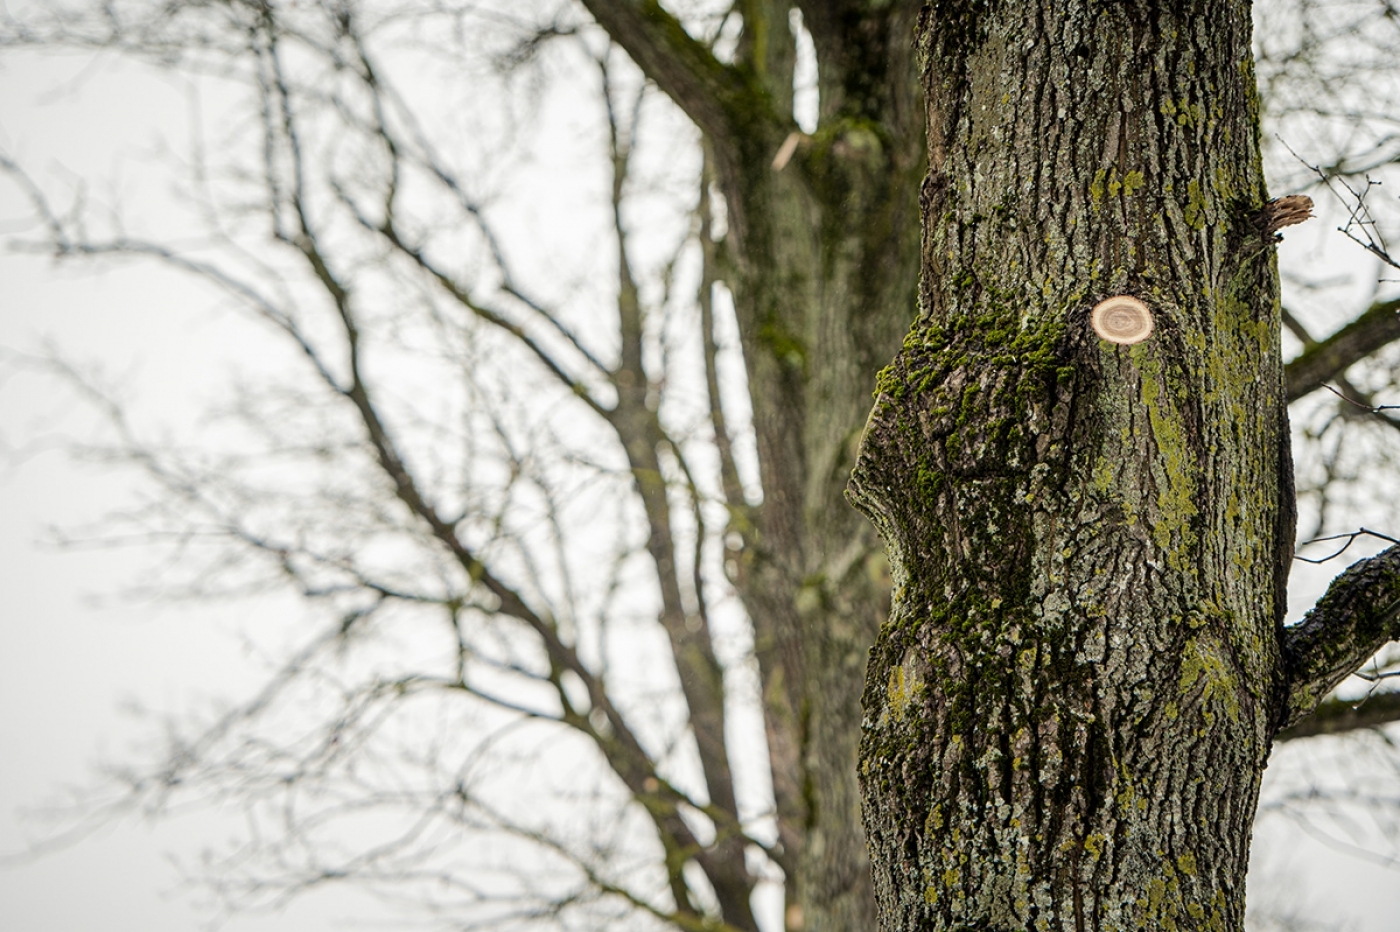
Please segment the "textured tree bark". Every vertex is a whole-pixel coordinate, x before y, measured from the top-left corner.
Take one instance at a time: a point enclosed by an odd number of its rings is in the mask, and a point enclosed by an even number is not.
[[[918,27],[929,120],[920,316],[881,383],[850,490],[888,542],[895,592],[869,666],[860,767],[880,924],[883,930],[1241,929],[1250,832],[1261,774],[1287,702],[1281,626],[1294,523],[1274,257],[1249,218],[1267,200],[1259,159],[1249,3],[1030,2],[930,4]],[[1095,303],[1122,293],[1146,302],[1156,327],[1147,341],[1125,347],[1099,339],[1088,324]]]
[[[1300,638],[1283,643],[1279,625],[1293,525],[1275,279],[1258,151],[1247,3],[1201,3],[1178,11],[1150,3],[927,3],[917,24],[927,112],[916,107],[915,0],[828,0],[798,3],[818,53],[821,117],[812,136],[793,135],[791,0],[745,2],[733,64],[721,64],[654,0],[583,0],[598,22],[703,130],[727,214],[717,273],[734,294],[745,356],[765,501],[752,507],[728,479],[734,582],[755,626],[790,929],[870,929],[875,915],[855,777],[860,672],[885,612],[886,566],[870,529],[839,500],[863,420],[869,375],[898,347],[922,272],[918,322],[885,375],[850,491],[887,539],[897,596],[870,663],[861,769],[883,921],[888,928],[1233,927],[1240,921],[1249,825],[1271,734],[1314,704],[1362,649],[1395,625],[1385,592],[1340,594]],[[1151,338],[1132,347],[1102,342],[1090,331],[1090,308],[1118,293],[1141,298],[1155,317]],[[712,873],[725,921],[747,925],[748,873]],[[1390,580],[1390,562],[1363,577]],[[1370,606],[1360,626],[1350,604]]]

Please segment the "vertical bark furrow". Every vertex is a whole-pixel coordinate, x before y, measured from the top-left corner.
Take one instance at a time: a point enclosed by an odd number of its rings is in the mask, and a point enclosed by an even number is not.
[[[1268,744],[1278,666],[1279,558],[1289,548],[1281,445],[1286,442],[1274,274],[1268,257],[1245,247],[1248,212],[1265,201],[1256,137],[1247,4],[1044,3],[941,5],[923,24],[930,158],[920,318],[882,380],[850,491],[888,541],[895,587],[891,614],[871,655],[862,761],[865,808],[883,929],[1028,929],[1239,928],[1248,833]],[[1089,310],[1104,297],[1127,293],[1142,299],[1155,317],[1152,337],[1131,347],[1100,341],[1088,327]]]

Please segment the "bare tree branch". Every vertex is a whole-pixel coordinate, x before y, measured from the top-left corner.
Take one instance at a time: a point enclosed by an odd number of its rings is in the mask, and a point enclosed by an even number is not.
[[[734,457],[732,439],[721,396],[718,366],[718,345],[716,339],[713,300],[717,284],[719,247],[713,238],[713,208],[709,189],[714,179],[707,150],[701,181],[698,209],[699,227],[698,236],[701,249],[701,279],[698,297],[708,405],[716,450],[720,461],[721,483],[732,524],[748,526],[748,510]]]
[[[688,34],[679,20],[664,9],[658,0],[581,0],[597,22],[657,86],[677,104],[717,147],[729,152],[739,145],[744,117],[763,106],[761,95],[755,94],[737,71],[717,60],[709,48]]]
[[[1287,400],[1291,402],[1303,397],[1341,375],[1350,367],[1400,338],[1400,299],[1374,303],[1359,317],[1334,334],[1306,347],[1303,353],[1286,365]]]
[[[709,812],[717,825],[716,858],[701,860],[727,917],[745,928],[755,925],[748,899],[755,883],[744,863],[733,777],[726,744],[723,669],[715,654],[706,614],[687,612],[681,594],[682,565],[677,552],[675,525],[659,450],[666,446],[680,457],[679,446],[667,433],[658,416],[658,405],[648,399],[658,390],[647,375],[644,359],[645,311],[631,261],[623,213],[632,139],[620,124],[613,98],[614,92],[605,57],[600,62],[607,113],[612,167],[612,223],[618,246],[618,302],[621,343],[619,367],[611,377],[617,393],[617,406],[606,414],[627,457],[649,527],[647,550],[654,564],[662,598],[660,619],[671,645],[710,800]],[[632,107],[634,130],[644,88]],[[697,527],[697,554],[703,543],[704,524]]]
[[[1334,580],[1327,592],[1299,624],[1284,630],[1283,649],[1286,678],[1286,704],[1281,714],[1280,729],[1294,725],[1319,705],[1325,696],[1386,643],[1400,636],[1400,544],[1373,557],[1357,562]]]
[[[1319,704],[1312,713],[1302,718],[1295,724],[1279,732],[1274,739],[1276,743],[1314,736],[1340,734],[1360,729],[1372,728],[1400,721],[1400,692],[1393,691],[1370,695],[1361,700],[1330,698]]]
[[[343,19],[347,37],[353,42],[361,79],[374,104],[374,123],[366,130],[383,145],[392,171],[385,187],[381,221],[372,220],[342,185],[332,182],[335,192],[364,228],[383,236],[389,243],[425,271],[429,272],[458,303],[485,321],[505,330],[526,345],[556,377],[601,414],[602,406],[591,397],[584,382],[568,374],[564,366],[518,324],[472,298],[469,290],[442,268],[431,261],[421,247],[409,243],[395,221],[400,192],[401,161],[410,158],[407,144],[400,144],[385,111],[389,106],[412,131],[412,148],[418,152],[415,161],[449,191],[483,236],[501,279],[500,289],[530,310],[571,345],[597,373],[607,373],[607,367],[586,347],[575,333],[518,284],[498,238],[480,206],[468,197],[459,179],[439,156],[400,94],[375,65],[356,21],[348,11]]]

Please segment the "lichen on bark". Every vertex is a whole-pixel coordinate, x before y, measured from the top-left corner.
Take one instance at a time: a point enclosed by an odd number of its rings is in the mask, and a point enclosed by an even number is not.
[[[870,660],[860,767],[882,929],[1238,929],[1242,920],[1244,875],[1257,788],[1278,718],[1283,587],[1292,544],[1292,507],[1275,270],[1249,219],[1267,198],[1260,168],[1247,2],[1202,5],[1046,3],[930,5],[918,29],[928,106],[930,173],[923,190],[925,228],[919,316],[894,362],[883,371],[849,493],[886,538],[895,588],[892,608]],[[1126,347],[1099,340],[1088,326],[1092,305],[1115,293],[1136,296],[1149,306],[1157,327],[1147,341]]]

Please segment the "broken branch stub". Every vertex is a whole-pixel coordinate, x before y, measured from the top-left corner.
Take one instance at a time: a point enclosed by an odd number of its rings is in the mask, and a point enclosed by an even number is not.
[[[1282,228],[1304,222],[1312,217],[1313,201],[1305,195],[1289,195],[1269,200],[1253,217],[1255,225],[1265,238],[1274,238]]]

